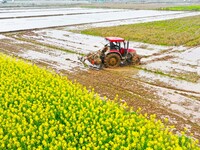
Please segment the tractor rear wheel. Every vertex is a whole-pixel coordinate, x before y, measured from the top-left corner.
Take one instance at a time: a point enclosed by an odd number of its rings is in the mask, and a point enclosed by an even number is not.
[[[140,59],[141,59],[139,55],[135,54],[132,58],[132,63],[133,65],[137,65],[140,64]]]
[[[110,53],[112,54],[108,54],[105,58],[104,61],[104,66],[110,68],[118,67],[120,65],[121,61],[121,59],[119,55],[115,53]]]

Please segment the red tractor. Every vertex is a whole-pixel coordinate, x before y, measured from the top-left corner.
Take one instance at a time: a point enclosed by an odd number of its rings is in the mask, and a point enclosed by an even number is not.
[[[105,38],[108,42],[103,49],[96,52],[94,52],[90,53],[84,57],[80,58],[81,61],[84,62],[87,60],[93,65],[95,65],[99,67],[100,68],[103,66],[107,67],[112,68],[120,66],[120,64],[139,64],[140,62],[140,56],[135,53],[137,52],[133,49],[129,48],[129,42],[126,42],[123,38],[115,37],[107,37]]]

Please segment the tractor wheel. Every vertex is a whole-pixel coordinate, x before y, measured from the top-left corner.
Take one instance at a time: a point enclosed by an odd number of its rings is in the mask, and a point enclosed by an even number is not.
[[[112,54],[107,55],[104,60],[104,66],[110,68],[118,67],[120,65],[121,61],[121,59],[119,55],[115,53],[110,53]]]
[[[131,64],[133,65],[137,65],[140,64],[140,58],[141,60],[140,56],[135,53],[131,53],[132,57],[132,59],[130,60],[132,60]]]

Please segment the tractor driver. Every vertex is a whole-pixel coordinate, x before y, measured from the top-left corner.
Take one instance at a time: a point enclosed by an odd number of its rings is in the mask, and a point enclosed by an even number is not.
[[[101,52],[100,58],[102,62],[103,65],[104,62],[105,54],[109,49],[108,44],[107,44],[105,45],[104,46],[104,47]]]
[[[119,46],[116,42],[111,42],[110,44],[110,48],[113,49],[118,49],[118,51],[120,47]]]

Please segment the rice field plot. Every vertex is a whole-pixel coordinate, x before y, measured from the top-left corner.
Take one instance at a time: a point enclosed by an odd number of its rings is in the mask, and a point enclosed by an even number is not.
[[[200,11],[200,5],[191,5],[187,6],[177,6],[171,7],[159,8],[162,10],[178,11]]]
[[[154,44],[161,45],[170,45],[177,46],[181,45],[190,46],[196,46],[200,44],[200,27],[199,29],[200,21],[200,17],[198,14],[198,16],[182,18],[183,19],[176,19],[164,21],[160,21],[148,23],[144,23],[128,25],[124,25],[112,27],[94,28],[82,31],[81,33],[85,34],[103,36],[116,36],[123,37],[132,41],[137,41]]]

